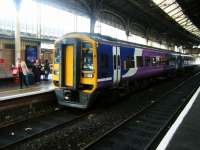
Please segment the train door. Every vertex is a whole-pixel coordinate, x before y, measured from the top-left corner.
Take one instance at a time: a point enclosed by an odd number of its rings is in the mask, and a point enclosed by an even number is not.
[[[69,89],[71,89],[75,90],[79,86],[80,76],[80,41],[76,39],[73,39],[66,42],[66,43],[62,45],[61,50],[62,48],[61,54],[61,58],[60,65],[62,66],[60,69],[61,74],[60,75],[60,80],[61,86],[66,87]]]
[[[121,66],[120,51],[120,47],[116,46],[113,46],[113,82],[114,84],[118,84],[120,82],[121,78]]]
[[[73,72],[73,68],[74,64],[73,60],[74,56],[73,57],[74,51],[74,46],[72,45],[68,45],[67,47],[66,45],[65,54],[65,65],[64,63],[65,67],[65,85],[69,87],[72,87],[73,85],[73,76],[74,78]]]

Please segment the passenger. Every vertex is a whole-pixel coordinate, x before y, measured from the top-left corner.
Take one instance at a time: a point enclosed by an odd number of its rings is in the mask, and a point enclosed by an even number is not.
[[[29,86],[29,82],[28,75],[29,71],[25,62],[26,61],[21,61],[21,68],[22,72],[23,82],[27,88]],[[22,85],[23,85],[23,84],[22,83]]]
[[[48,81],[48,76],[50,72],[50,66],[47,59],[45,60],[44,69],[44,80],[47,81]]]
[[[38,83],[42,80],[40,80],[41,78],[41,69],[42,67],[39,60],[37,59],[33,67],[32,71],[34,74],[35,82]]]
[[[20,85],[20,89],[24,88],[23,87],[23,74],[21,66],[21,60],[19,57],[17,60],[17,66],[16,66],[18,70],[19,79]]]

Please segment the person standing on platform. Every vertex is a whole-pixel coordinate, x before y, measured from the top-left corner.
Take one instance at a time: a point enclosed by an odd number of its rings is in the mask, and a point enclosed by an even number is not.
[[[45,60],[44,69],[44,80],[48,81],[48,76],[50,72],[50,66],[47,59]]]
[[[32,72],[34,73],[35,81],[36,83],[40,83],[41,75],[41,69],[42,67],[38,59],[37,59],[33,67]]]
[[[17,63],[18,75],[19,75],[20,89],[24,88],[23,87],[23,74],[21,66],[21,60],[22,59],[18,58]]]
[[[27,88],[29,86],[29,82],[28,75],[29,71],[25,62],[26,61],[21,61],[21,67],[23,75],[23,82]]]

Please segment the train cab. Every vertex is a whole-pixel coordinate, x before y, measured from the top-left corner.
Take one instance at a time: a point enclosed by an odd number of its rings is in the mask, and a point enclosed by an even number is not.
[[[55,46],[55,55],[53,69],[53,82],[55,86],[55,91],[58,99],[58,103],[62,105],[80,108],[87,108],[89,100],[93,92],[96,88],[97,80],[97,61],[96,46],[96,42],[87,36],[74,34],[69,34],[56,41]]]

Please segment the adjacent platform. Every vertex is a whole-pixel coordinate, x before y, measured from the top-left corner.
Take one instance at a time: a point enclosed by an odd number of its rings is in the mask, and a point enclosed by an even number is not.
[[[199,87],[196,92],[190,100],[189,102],[176,120],[163,139],[157,148],[157,150],[165,150],[163,149],[172,150],[177,150],[179,149],[183,150],[183,149],[187,150],[191,149],[192,150],[199,150],[200,144],[200,87]]]
[[[39,84],[36,84],[31,86],[27,88],[21,89],[19,89],[19,86],[13,86],[5,88],[0,90],[0,101],[7,100],[15,98],[23,97],[28,96],[44,93],[53,91],[54,89],[54,85],[53,87],[52,82],[48,81],[49,82],[45,81],[43,81]]]

